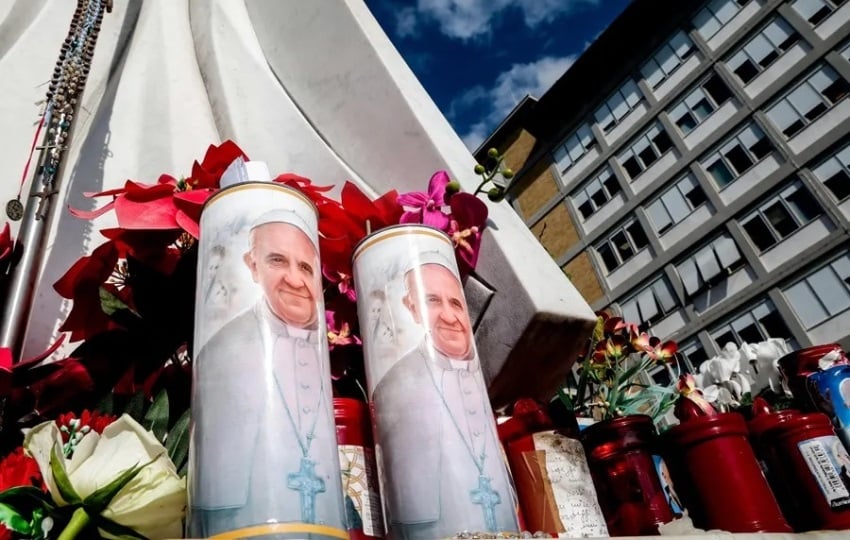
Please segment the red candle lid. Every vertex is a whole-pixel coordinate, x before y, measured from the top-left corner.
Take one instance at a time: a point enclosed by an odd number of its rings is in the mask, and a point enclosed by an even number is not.
[[[835,350],[842,350],[839,344],[833,343],[809,347],[792,352],[781,357],[778,361],[779,368],[789,380],[799,375],[804,377],[821,369],[818,362],[825,355]]]
[[[602,421],[587,427],[580,435],[581,441],[587,451],[592,451],[595,459],[604,459],[608,457],[625,451],[642,447],[647,448],[655,445],[657,433],[652,419],[646,415],[631,415]]]
[[[690,445],[714,437],[735,435],[748,436],[747,424],[743,416],[737,413],[723,413],[712,416],[704,416],[692,418],[672,428],[662,435],[666,442],[678,445]]]

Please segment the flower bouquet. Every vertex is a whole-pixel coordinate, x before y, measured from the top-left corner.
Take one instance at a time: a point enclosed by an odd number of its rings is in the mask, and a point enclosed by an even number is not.
[[[106,241],[78,261],[53,285],[59,295],[71,301],[71,310],[60,328],[63,336],[41,355],[14,363],[9,350],[0,350],[0,397],[4,398],[0,451],[7,456],[0,465],[0,523],[21,537],[31,538],[91,536],[150,538],[176,537],[185,507],[185,471],[188,448],[188,431],[199,220],[205,202],[220,189],[220,177],[233,160],[248,158],[234,142],[210,146],[202,160],[194,162],[188,175],[180,178],[165,174],[150,184],[129,180],[120,188],[85,195],[109,200],[95,211],[70,210],[75,216],[87,220],[114,211],[118,227],[100,230]],[[351,181],[342,185],[338,202],[328,194],[334,187],[314,185],[309,179],[288,172],[272,180],[303,192],[317,207],[328,340],[335,396],[363,396],[364,374],[350,259],[354,246],[372,230],[399,223],[421,223],[440,229],[452,239],[462,275],[474,271],[488,208],[476,195],[462,192],[443,170],[429,180],[427,191],[398,194],[394,189],[372,201]],[[12,244],[8,226],[0,232],[0,264],[9,260]],[[81,343],[64,359],[51,358],[66,339]],[[501,171],[501,158],[496,151],[496,167],[482,172],[482,189]]]

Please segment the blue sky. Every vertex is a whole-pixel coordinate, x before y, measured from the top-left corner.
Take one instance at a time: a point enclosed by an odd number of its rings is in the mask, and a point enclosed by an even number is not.
[[[470,149],[474,150],[527,92],[539,98],[574,60],[616,17],[628,4],[630,0],[365,0],[368,6],[428,92]]]

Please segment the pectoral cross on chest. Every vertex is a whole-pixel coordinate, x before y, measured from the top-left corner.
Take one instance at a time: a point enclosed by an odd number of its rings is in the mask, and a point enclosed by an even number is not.
[[[298,491],[300,496],[301,516],[302,521],[306,523],[316,523],[315,508],[315,503],[316,495],[325,492],[326,488],[324,480],[315,473],[315,462],[307,457],[303,457],[300,463],[300,467],[299,471],[287,474],[287,487],[292,490]]]
[[[471,499],[473,503],[482,507],[482,511],[484,515],[485,523],[488,532],[497,532],[497,528],[495,508],[501,501],[500,494],[491,488],[491,479],[484,475],[480,475],[479,480],[478,487],[470,492]]]

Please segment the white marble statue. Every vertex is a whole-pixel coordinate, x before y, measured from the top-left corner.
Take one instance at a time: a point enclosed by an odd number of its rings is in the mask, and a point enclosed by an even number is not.
[[[349,178],[373,194],[395,188],[402,192],[423,189],[434,170],[445,169],[467,189],[475,188],[474,160],[390,42],[361,0],[127,0],[114,2],[114,12],[105,15],[63,174],[44,267],[40,276],[25,345],[25,357],[46,348],[68,308],[51,286],[75,260],[102,242],[97,230],[114,225],[114,215],[106,214],[93,223],[74,218],[64,210],[69,205],[89,211],[96,204],[82,194],[118,186],[128,178],[151,183],[162,173],[188,175],[192,160],[201,158],[208,144],[231,138],[252,158],[266,161],[273,173],[292,171],[311,178],[318,184],[340,184]],[[484,239],[478,278],[465,283],[484,369],[494,400],[505,402],[517,387],[543,398],[562,380],[569,361],[595,321],[591,310],[507,204],[490,204],[491,229]],[[0,157],[0,203],[15,197],[35,131],[39,108],[76,2],[39,0],[0,0]]]

